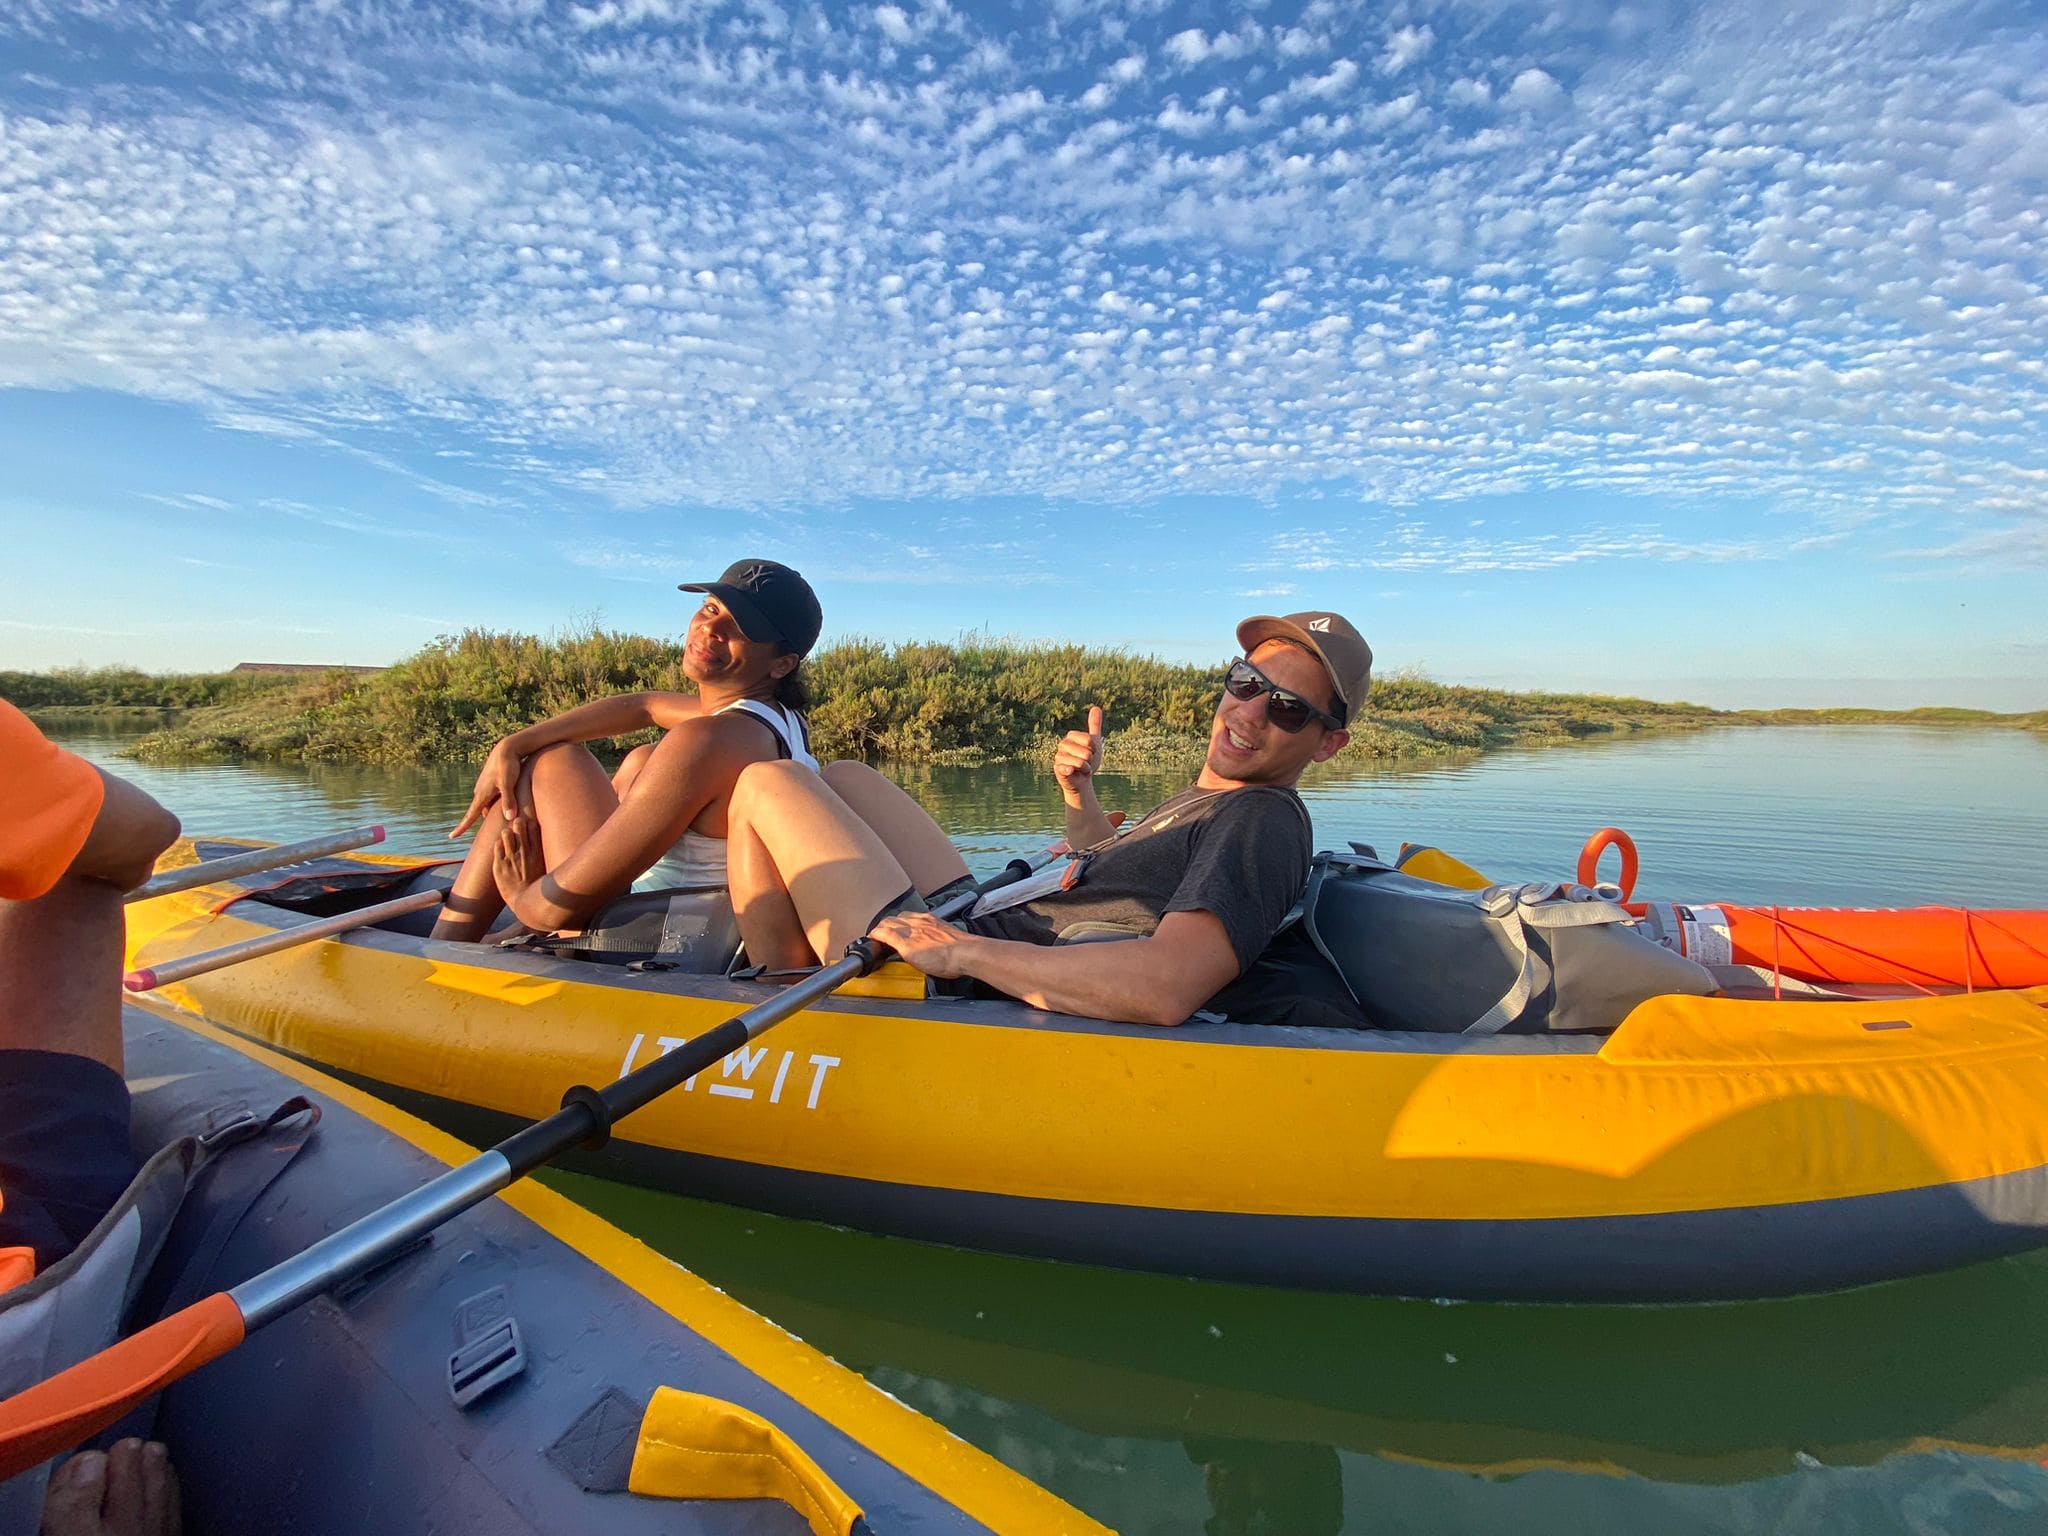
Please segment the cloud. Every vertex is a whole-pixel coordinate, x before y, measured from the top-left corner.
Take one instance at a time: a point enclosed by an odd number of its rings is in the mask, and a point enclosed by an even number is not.
[[[664,515],[999,498],[1122,507],[1185,494],[1273,501],[1306,494],[1410,508],[1506,493],[1742,501],[1786,522],[1786,540],[1837,538],[1853,513],[1858,549],[1919,551],[1938,564],[2040,559],[2026,533],[2048,497],[2038,212],[2047,151],[2034,82],[2048,75],[2048,42],[1945,0],[1845,21],[1813,10],[1676,13],[1624,38],[1568,10],[1526,38],[1418,12],[1400,27],[1334,6],[1214,32],[1159,13],[1066,5],[1021,20],[908,1],[840,12],[639,2],[477,11],[364,0],[347,8],[107,10],[99,78],[53,65],[84,46],[84,22],[42,5],[0,15],[0,42],[23,67],[0,88],[0,388],[103,389],[195,405],[219,425],[385,467],[462,525],[520,516],[562,490]],[[1492,528],[1464,543],[1399,545],[1410,561],[1668,558],[1609,528],[1503,543]],[[1674,558],[1751,558],[1752,542],[1673,539]],[[376,531],[451,526],[396,509]]]
[[[1425,24],[1421,26],[1410,25],[1403,27],[1389,36],[1379,61],[1380,72],[1389,75],[1398,74],[1428,54],[1436,40],[1432,28]]]
[[[1518,73],[1501,97],[1502,104],[1512,110],[1549,113],[1565,101],[1565,92],[1553,77],[1540,68],[1530,68]]]
[[[897,43],[908,43],[914,40],[915,32],[905,12],[895,4],[885,4],[875,8],[873,12],[874,25],[889,41]]]

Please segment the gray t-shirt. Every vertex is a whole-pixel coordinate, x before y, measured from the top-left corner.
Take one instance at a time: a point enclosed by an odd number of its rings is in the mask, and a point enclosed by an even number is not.
[[[969,920],[965,926],[979,935],[1049,945],[1070,925],[1087,922],[1113,923],[1151,934],[1167,912],[1204,910],[1222,922],[1242,970],[1258,958],[1305,887],[1313,849],[1308,812],[1292,789],[1259,785],[1219,792],[1193,788],[1171,797],[1089,862],[1078,887]]]

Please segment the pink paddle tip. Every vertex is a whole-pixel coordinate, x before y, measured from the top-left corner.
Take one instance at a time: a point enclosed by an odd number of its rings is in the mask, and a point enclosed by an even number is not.
[[[371,836],[369,840],[371,844],[380,843],[386,839],[386,829],[382,824],[371,826]]]
[[[127,972],[123,978],[123,987],[130,992],[144,992],[155,989],[156,984],[156,974],[153,969],[145,968]]]

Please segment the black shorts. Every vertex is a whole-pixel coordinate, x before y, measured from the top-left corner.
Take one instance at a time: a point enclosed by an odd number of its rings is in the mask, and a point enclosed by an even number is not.
[[[101,1063],[74,1054],[32,1050],[0,1051],[0,1202],[0,1247],[32,1246],[39,1273],[67,1255],[114,1205],[139,1170],[131,1145],[129,1094],[122,1077]]]

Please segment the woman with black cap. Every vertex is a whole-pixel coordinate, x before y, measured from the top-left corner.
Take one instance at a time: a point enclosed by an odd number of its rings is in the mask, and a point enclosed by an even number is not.
[[[504,910],[537,932],[575,930],[645,874],[662,886],[723,880],[727,803],[738,774],[754,762],[792,760],[816,771],[800,709],[806,700],[798,666],[818,638],[823,617],[816,596],[799,572],[773,561],[745,559],[711,583],[685,583],[680,590],[706,594],[685,636],[683,671],[699,688],[696,694],[646,692],[596,700],[511,734],[495,745],[481,770],[471,803],[450,837],[478,828],[433,933],[440,939],[480,940]],[[660,742],[635,749],[613,775],[581,744],[651,727],[666,731]]]

